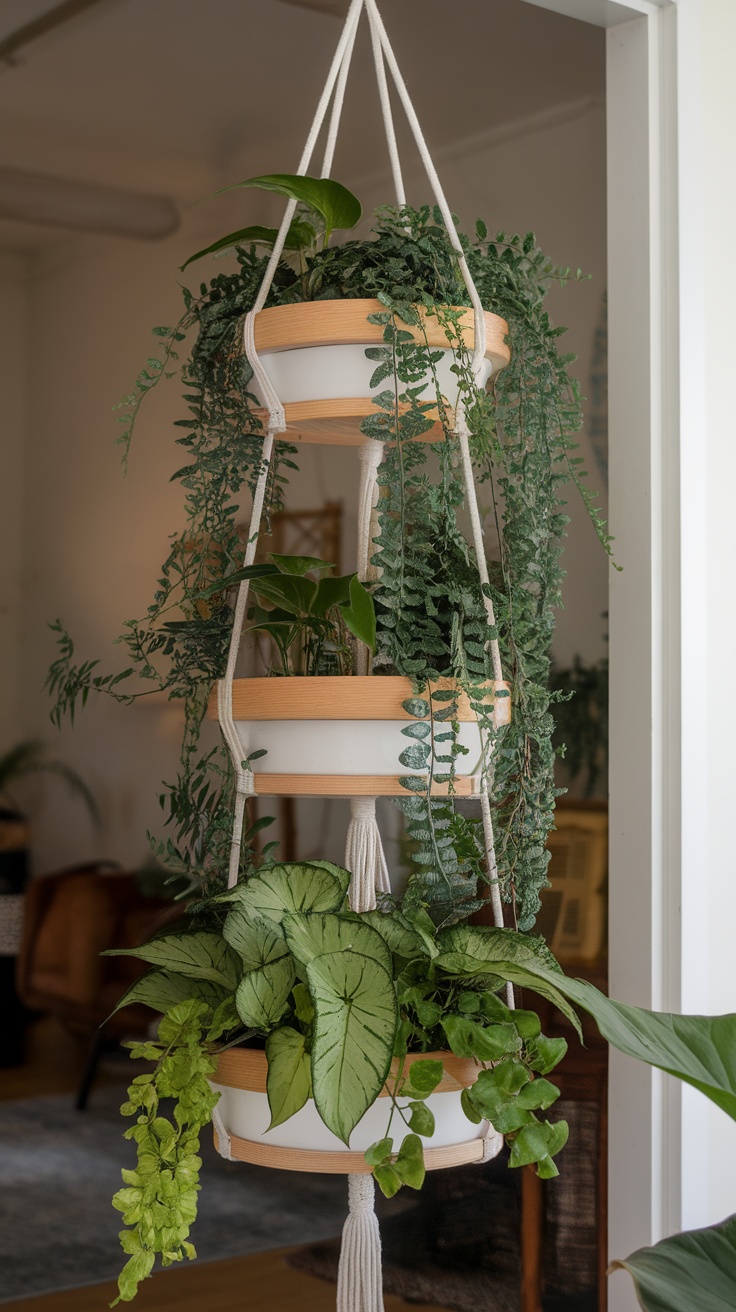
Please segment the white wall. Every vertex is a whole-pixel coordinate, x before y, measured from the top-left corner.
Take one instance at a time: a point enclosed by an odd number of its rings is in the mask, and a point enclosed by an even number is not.
[[[123,620],[143,614],[168,541],[180,521],[180,494],[167,480],[178,461],[171,422],[183,413],[176,382],[164,383],[144,407],[126,481],[121,478],[111,405],[127,390],[154,342],[149,326],[172,321],[179,308],[176,266],[220,229],[216,205],[194,208],[177,236],[157,244],[93,238],[64,239],[32,259],[29,301],[34,346],[32,384],[28,392],[27,481],[25,503],[25,634],[22,652],[23,733],[43,736],[84,775],[103,805],[103,827],[98,834],[56,783],[45,787],[35,826],[35,866],[40,870],[98,855],[137,865],[146,856],[145,827],[158,827],[158,784],[174,775],[178,714],[167,706],[120,707],[99,698],[82,713],[73,732],[66,726],[60,735],[48,724],[48,702],[41,688],[55,646],[46,622],[59,616],[68,624],[81,659],[101,657],[101,669],[122,668],[125,655],[112,644]],[[578,369],[584,388],[605,280],[604,118],[600,104],[587,102],[566,112],[519,125],[515,132],[477,137],[441,153],[439,163],[451,202],[466,223],[482,213],[493,227],[534,229],[553,258],[592,271],[593,281],[550,295],[552,311],[572,325],[568,345],[580,355]],[[566,609],[560,620],[559,655],[567,661],[577,650],[592,659],[602,652],[600,614],[606,607],[606,563],[573,496]],[[344,498],[346,515],[344,567],[349,567],[354,541],[355,460],[352,452],[306,448],[288,499],[292,507],[318,506],[328,495]],[[386,197],[386,190],[376,178],[355,183],[367,204]],[[335,813],[325,841],[334,849],[341,842],[343,819]],[[250,198],[249,215],[256,219],[258,202]]]

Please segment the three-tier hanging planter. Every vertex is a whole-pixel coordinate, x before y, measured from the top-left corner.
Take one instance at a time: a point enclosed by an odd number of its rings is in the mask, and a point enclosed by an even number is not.
[[[73,643],[60,628],[61,654],[50,675],[58,717],[94,689],[124,698],[132,672],[184,702],[186,721],[180,775],[162,794],[167,824],[158,859],[189,881],[190,915],[184,926],[134,950],[152,969],[124,996],[164,1012],[158,1038],[133,1050],[158,1064],[133,1084],[125,1106],[140,1158],[114,1202],[126,1221],[121,1296],[130,1298],[160,1252],[165,1262],[192,1253],[187,1234],[196,1209],[197,1135],[211,1119],[222,1155],[284,1169],[344,1172],[352,1182],[338,1295],[339,1312],[380,1312],[380,1243],[372,1205],[373,1178],[389,1196],[403,1185],[419,1189],[426,1169],[489,1159],[507,1139],[513,1166],[532,1163],[551,1176],[568,1127],[544,1116],[558,1092],[546,1078],[564,1053],[565,1042],[544,1037],[535,1013],[515,1007],[514,984],[536,986],[576,1023],[545,945],[524,933],[534,922],[555,793],[546,679],[553,608],[559,598],[562,470],[578,480],[570,456],[580,408],[542,304],[548,280],[561,277],[529,238],[459,234],[428,153],[374,0],[353,0],[297,173],[248,180],[289,199],[279,232],[258,227],[235,232],[194,257],[233,246],[239,266],[186,297],[181,324],[157,331],[165,345],[127,400],[127,442],[139,403],[167,370],[191,326],[198,338],[183,368],[189,417],[180,422],[188,526],[173,543],[148,614],[124,632],[132,668],[112,676],[73,662]],[[377,214],[375,239],[332,244],[331,232],[356,226],[360,202],[329,176],[353,44],[362,11],[369,21],[380,90],[390,69],[426,169],[436,208],[407,207],[388,95],[381,98],[398,204]],[[256,553],[302,441],[356,448],[358,550],[354,574],[338,577],[329,561]],[[351,800],[344,861],[279,862],[254,839],[268,817],[254,818],[249,799],[271,796],[342,797]],[[374,802],[392,797],[404,815],[410,873],[404,898],[393,895]],[[263,676],[237,677],[244,633],[266,634],[273,658]],[[208,704],[226,749],[198,752],[198,735]],[[321,177],[307,171],[333,96]],[[248,491],[253,499],[244,557],[236,517]],[[485,902],[493,909],[494,929],[467,923]],[[483,516],[497,527],[498,549],[488,551]],[[454,799],[477,797],[479,817],[468,816]],[[159,1099],[178,1100],[173,1122],[161,1114]]]

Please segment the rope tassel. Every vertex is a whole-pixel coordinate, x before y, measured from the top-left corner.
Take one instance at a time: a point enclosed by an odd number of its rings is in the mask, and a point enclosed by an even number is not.
[[[376,815],[376,797],[359,797],[351,798],[351,819],[347,830],[345,864],[352,876],[349,891],[349,900],[351,908],[356,911],[368,911],[376,908],[376,892],[390,892],[389,875]]]
[[[338,1274],[337,1312],[384,1312],[381,1267],[381,1242],[378,1222],[374,1208],[374,1181],[370,1174],[354,1174],[348,1176],[349,1196],[349,1213],[343,1228],[341,1253]]]

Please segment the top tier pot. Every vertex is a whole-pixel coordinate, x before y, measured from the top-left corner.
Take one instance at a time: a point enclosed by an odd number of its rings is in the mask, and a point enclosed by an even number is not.
[[[327,444],[362,445],[366,440],[359,427],[363,418],[377,412],[371,398],[387,384],[371,390],[370,383],[376,364],[365,357],[365,349],[383,344],[383,327],[368,321],[368,316],[386,310],[376,299],[308,301],[265,309],[255,317],[255,341],[257,352],[285,409],[288,440]],[[451,409],[457,403],[458,381],[452,370],[454,355],[440,321],[421,310],[424,330],[401,324],[419,342],[425,342],[444,355],[436,366],[440,390]],[[510,349],[506,342],[508,326],[500,316],[485,312],[487,338],[484,373],[480,380],[485,385],[492,372],[503,368],[510,360]],[[472,309],[461,309],[460,331],[466,346],[472,351],[474,344],[474,318]],[[438,421],[423,439],[434,442],[442,438],[442,427]],[[434,394],[433,380],[428,374],[426,399],[431,400]]]

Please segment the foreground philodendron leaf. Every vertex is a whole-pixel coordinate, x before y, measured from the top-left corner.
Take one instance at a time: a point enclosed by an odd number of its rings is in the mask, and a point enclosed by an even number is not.
[[[309,987],[315,1010],[315,1022],[312,1055],[312,1075],[313,1093],[320,1115],[330,1130],[347,1144],[354,1127],[381,1092],[389,1072],[398,1020],[398,1011],[394,984],[388,972],[375,960],[350,951],[343,951],[314,958],[306,967]]]
[[[543,988],[553,986],[592,1016],[602,1036],[616,1048],[627,1055],[661,1069],[698,1089],[736,1121],[736,1013],[714,1017],[692,1016],[654,1012],[614,1001],[586,981],[568,978],[538,962],[526,964],[529,986],[542,993]]]
[[[335,229],[351,229],[358,223],[362,213],[360,201],[343,185],[331,179],[318,178],[302,175],[277,174],[255,177],[222,189],[226,191],[242,188],[256,188],[272,191],[306,205],[323,219],[327,237]]]
[[[349,590],[349,602],[340,604],[339,608],[346,625],[350,632],[373,651],[375,647],[376,635],[376,619],[374,605],[371,595],[355,575],[350,579]]]
[[[652,1247],[639,1249],[624,1260],[611,1263],[611,1270],[627,1270],[632,1276],[640,1306],[647,1312],[732,1312],[736,1304],[736,1215],[717,1225],[688,1233],[678,1234],[664,1240]]]
[[[267,1031],[277,1024],[284,1012],[296,976],[292,956],[289,954],[245,975],[241,980],[236,992],[236,1003],[238,1014],[245,1025],[261,1031]]]
[[[195,979],[207,980],[231,990],[236,986],[240,972],[236,956],[220,935],[207,931],[185,932],[164,934],[137,948],[109,950],[102,955],[115,956],[133,956],[169,971]]]
[[[284,1026],[270,1033],[266,1042],[266,1055],[268,1064],[267,1085],[267,1094],[272,1117],[269,1129],[274,1129],[302,1108],[311,1094],[311,1065],[304,1035],[288,1026]]]
[[[279,924],[287,912],[316,912],[337,911],[344,898],[344,886],[336,875],[316,864],[297,863],[275,866],[261,871],[236,887],[228,899],[241,905],[248,914]]]
[[[333,914],[310,913],[305,915],[285,915],[283,922],[283,928],[289,948],[298,960],[306,966],[314,957],[345,950],[356,952],[376,960],[390,974],[392,970],[392,960],[390,951],[379,933],[369,925],[361,923],[359,919],[345,919]]]

